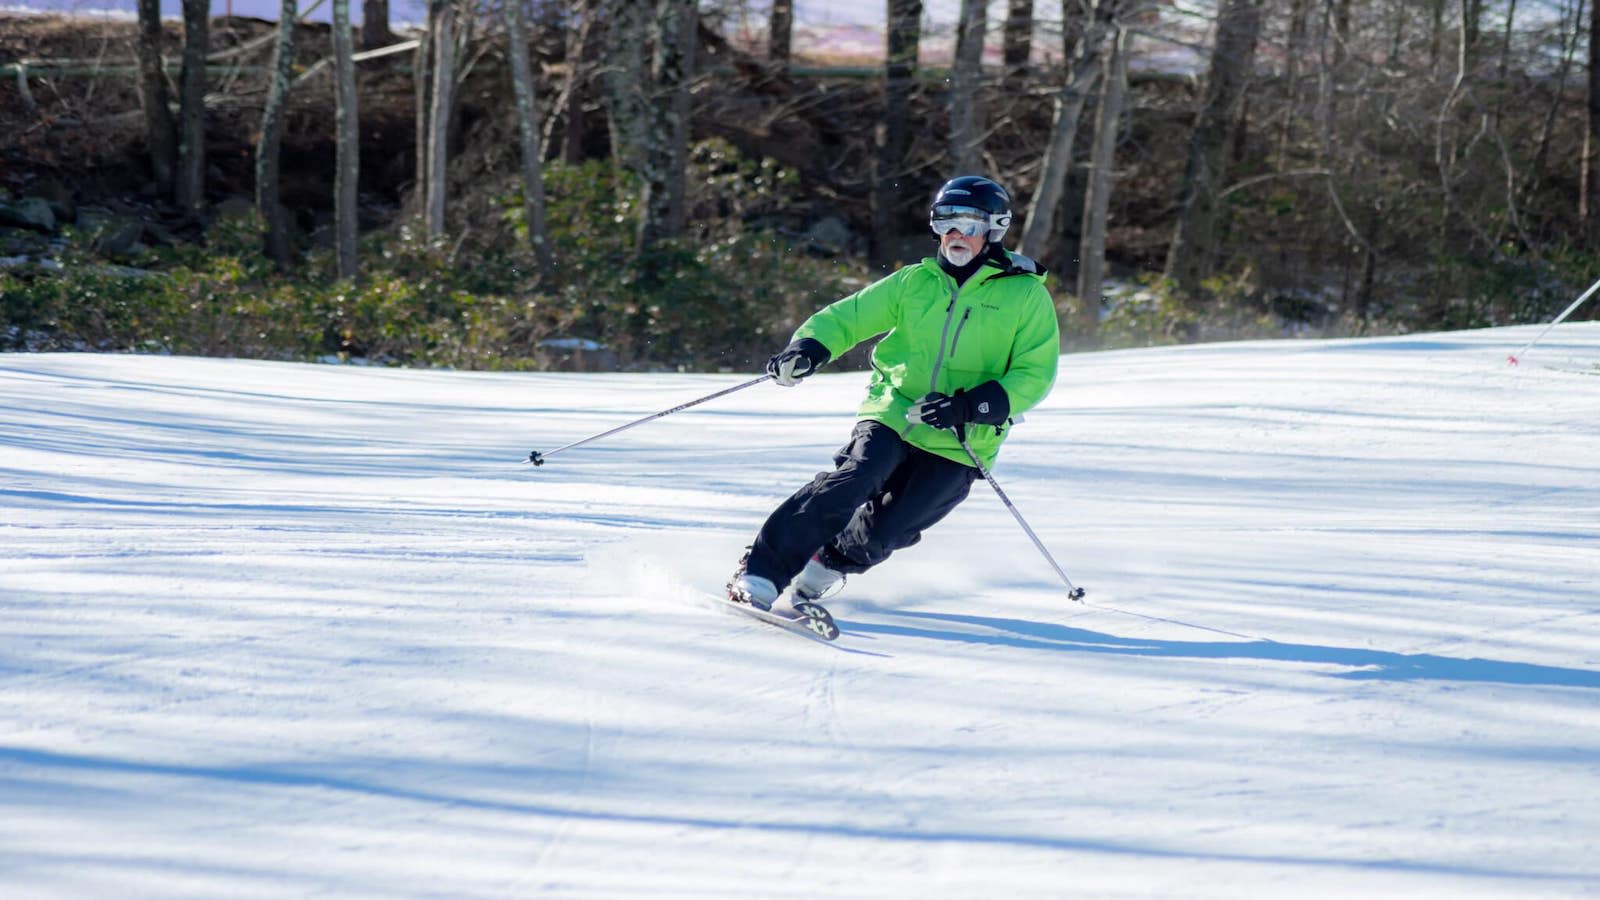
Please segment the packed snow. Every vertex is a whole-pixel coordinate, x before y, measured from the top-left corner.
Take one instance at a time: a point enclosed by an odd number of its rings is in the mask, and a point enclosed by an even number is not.
[[[124,355],[0,355],[0,892],[17,897],[887,897],[1600,896],[1600,322],[1556,327],[1512,367],[1505,358],[1539,332],[1531,327],[1373,339],[1255,342],[1065,355],[1055,392],[1013,432],[993,475],[1087,600],[1071,603],[1059,577],[987,484],[927,537],[826,601],[845,634],[824,645],[720,607],[712,600],[769,509],[823,468],[848,433],[865,374],[823,373],[790,390],[766,382],[528,465],[525,459],[749,379],[751,375],[472,373]]]

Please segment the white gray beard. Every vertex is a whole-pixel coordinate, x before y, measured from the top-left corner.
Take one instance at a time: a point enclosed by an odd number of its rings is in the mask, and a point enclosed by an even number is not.
[[[944,256],[950,263],[958,267],[964,266],[971,262],[975,255],[966,245],[953,244],[944,249]]]

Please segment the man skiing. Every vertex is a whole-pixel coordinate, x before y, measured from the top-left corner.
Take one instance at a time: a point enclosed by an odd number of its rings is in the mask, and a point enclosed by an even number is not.
[[[1010,195],[995,181],[971,175],[954,178],[937,190],[928,218],[939,243],[937,256],[906,267],[813,314],[795,331],[791,343],[768,361],[766,371],[779,385],[792,386],[864,340],[882,334],[871,355],[873,373],[849,441],[834,457],[835,470],[820,474],[772,511],[728,585],[729,599],[767,610],[792,580],[794,603],[813,601],[848,574],[863,572],[920,540],[921,532],[941,519],[965,498],[979,473],[962,442],[989,468],[1015,417],[1040,402],[1053,387],[1060,350],[1056,309],[1044,285],[1045,270],[1029,258],[1004,250],[1000,243],[1011,221]]]

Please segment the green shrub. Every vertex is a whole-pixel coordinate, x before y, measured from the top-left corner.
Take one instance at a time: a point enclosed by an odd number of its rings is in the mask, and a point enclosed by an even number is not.
[[[1139,280],[1139,288],[1116,295],[1099,323],[1097,335],[1101,346],[1108,348],[1155,346],[1175,344],[1198,324],[1199,316],[1175,294],[1173,283],[1168,279],[1152,276]]]
[[[280,271],[262,253],[261,222],[249,216],[214,223],[203,242],[163,248],[138,261],[147,271],[106,267],[84,237],[63,254],[61,271],[0,271],[0,348],[105,350],[289,359],[360,358],[385,364],[477,368],[533,368],[549,362],[539,346],[549,338],[583,338],[607,345],[626,368],[751,369],[781,344],[804,316],[844,294],[852,272],[842,263],[806,255],[775,229],[785,211],[795,205],[795,176],[772,163],[743,160],[726,145],[712,141],[695,148],[690,234],[636,255],[637,188],[627,177],[599,162],[548,165],[549,230],[559,269],[549,282],[538,279],[516,191],[495,199],[507,228],[469,249],[425,240],[408,226],[363,238],[363,278],[355,285],[336,280],[331,251],[313,250],[292,271]]]

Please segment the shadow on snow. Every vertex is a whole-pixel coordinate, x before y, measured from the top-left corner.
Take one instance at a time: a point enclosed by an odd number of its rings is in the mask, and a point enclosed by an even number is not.
[[[1061,625],[1019,619],[942,613],[881,610],[883,614],[983,630],[958,630],[867,622],[840,622],[849,632],[892,635],[971,644],[994,644],[1026,649],[1184,659],[1250,660],[1345,666],[1353,670],[1334,676],[1354,680],[1412,681],[1422,680],[1540,686],[1600,688],[1600,671],[1477,658],[1458,658],[1425,653],[1411,654],[1368,649],[1278,642],[1263,640],[1193,642],[1123,637]]]
[[[755,821],[735,816],[678,815],[583,808],[576,804],[467,796],[318,771],[315,767],[283,767],[268,765],[214,766],[151,762],[0,745],[0,767],[200,780],[235,786],[326,790],[421,804],[508,814],[608,822],[649,827],[691,828],[733,832],[749,831],[871,840],[969,844],[1157,858],[1202,859],[1247,863],[1444,874],[1539,881],[1565,881],[1586,876],[1579,873],[1527,870],[1398,859],[1341,858],[1336,856],[1272,856],[1171,848],[1145,843],[1080,838],[1069,835],[963,829],[927,829],[870,826],[843,821]],[[539,770],[514,767],[503,774],[514,780],[525,780]]]

